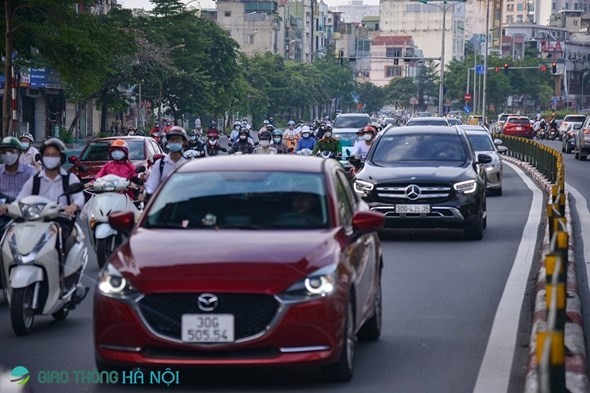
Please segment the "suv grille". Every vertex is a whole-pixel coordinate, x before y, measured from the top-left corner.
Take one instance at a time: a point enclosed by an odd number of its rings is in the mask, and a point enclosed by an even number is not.
[[[252,336],[261,332],[270,324],[278,309],[279,305],[273,296],[257,294],[241,294],[228,293],[224,294],[215,294],[218,298],[218,305],[212,313],[220,313],[233,314],[235,323],[235,340]],[[141,299],[138,304],[143,316],[151,328],[160,334],[176,339],[181,339],[181,318],[183,314],[207,314],[199,309],[197,299],[199,293],[180,293],[176,294],[158,294],[148,295]]]
[[[384,203],[401,202],[420,202],[420,201],[432,203],[438,200],[448,200],[452,188],[446,184],[429,184],[401,183],[399,184],[388,184],[378,185],[376,188],[376,193],[379,201]]]

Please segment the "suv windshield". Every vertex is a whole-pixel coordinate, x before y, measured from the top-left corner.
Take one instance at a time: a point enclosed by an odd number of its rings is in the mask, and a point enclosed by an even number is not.
[[[372,157],[372,162],[377,165],[388,166],[406,162],[421,162],[444,161],[464,162],[466,157],[461,138],[459,135],[449,134],[411,134],[389,135],[384,136],[379,140]]]
[[[176,173],[171,176],[157,195],[144,223],[147,228],[209,229],[214,230],[227,228],[242,229],[306,229],[327,228],[329,223],[328,207],[323,175],[319,174],[284,172],[258,172],[233,171],[225,172]]]
[[[110,141],[106,141],[92,142],[84,151],[80,159],[82,161],[109,161],[110,159],[108,152],[108,147],[114,140]],[[138,141],[126,141],[129,149],[129,160],[145,160],[144,141],[136,140]]]
[[[530,125],[530,120],[525,118],[523,119],[518,119],[514,118],[508,120],[508,123],[512,124],[525,125]]]
[[[406,125],[409,126],[421,125],[422,126],[430,125],[435,126],[448,126],[449,124],[447,120],[442,118],[438,119],[419,118],[415,118],[409,120]]]
[[[472,145],[474,151],[493,151],[495,150],[492,142],[487,135],[468,134],[468,138]]]
[[[565,123],[566,122],[584,122],[586,118],[586,116],[568,115],[564,118]]]
[[[365,126],[370,123],[370,119],[368,116],[361,115],[357,116],[337,116],[334,123],[333,128],[355,128],[359,129]]]

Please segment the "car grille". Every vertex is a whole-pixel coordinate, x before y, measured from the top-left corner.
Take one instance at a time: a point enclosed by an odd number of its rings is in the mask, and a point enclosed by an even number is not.
[[[275,298],[269,295],[253,294],[229,294],[215,294],[218,298],[218,305],[212,313],[229,314],[234,315],[235,327],[234,337],[237,340],[255,335],[263,331],[270,324],[278,309],[279,305]],[[209,314],[199,310],[197,299],[198,293],[180,293],[176,294],[159,294],[147,295],[139,301],[139,307],[143,316],[151,328],[159,334],[176,339],[181,339],[181,319],[183,314]]]
[[[447,184],[432,184],[400,183],[398,184],[381,184],[376,186],[376,193],[379,201],[384,203],[401,202],[424,202],[433,203],[440,201],[448,200],[452,188]],[[415,198],[415,191],[419,191],[419,196]]]

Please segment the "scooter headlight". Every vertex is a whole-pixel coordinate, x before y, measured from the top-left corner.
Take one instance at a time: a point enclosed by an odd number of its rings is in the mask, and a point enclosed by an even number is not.
[[[115,191],[118,184],[118,181],[114,180],[107,180],[109,181],[104,180],[99,182],[99,189],[106,192],[113,191]]]
[[[46,205],[45,203],[41,204],[28,204],[20,203],[19,206],[21,211],[22,217],[26,220],[36,220],[41,217],[41,213]]]
[[[101,294],[111,298],[124,299],[132,299],[138,297],[139,293],[131,284],[113,265],[109,263],[105,267],[99,274],[98,284],[98,288]]]

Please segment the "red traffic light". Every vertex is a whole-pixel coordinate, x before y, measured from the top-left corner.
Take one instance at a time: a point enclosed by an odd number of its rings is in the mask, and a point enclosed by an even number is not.
[[[547,66],[544,64],[543,63],[540,67],[540,71],[545,72],[547,70]]]

